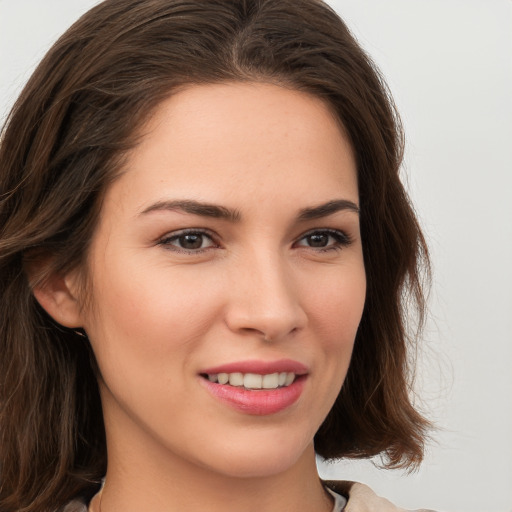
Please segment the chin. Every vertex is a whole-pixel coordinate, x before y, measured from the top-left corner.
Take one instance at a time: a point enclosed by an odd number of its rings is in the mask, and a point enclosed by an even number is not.
[[[284,473],[291,469],[297,461],[288,457],[278,459],[276,456],[265,460],[249,458],[237,458],[237,460],[226,459],[222,467],[217,469],[217,472],[229,477],[236,478],[264,478],[273,476]]]
[[[222,455],[216,457],[215,464],[207,464],[210,468],[223,475],[238,478],[264,478],[284,473],[301,464],[302,460],[315,457],[312,441],[308,443],[298,439],[294,444],[293,439],[288,438],[285,442],[267,442],[261,439],[254,439],[243,446],[231,445],[222,450]]]

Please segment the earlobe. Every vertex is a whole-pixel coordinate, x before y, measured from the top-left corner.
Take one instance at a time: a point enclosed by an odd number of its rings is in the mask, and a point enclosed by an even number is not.
[[[31,285],[32,291],[36,299],[44,310],[56,321],[63,326],[71,328],[78,328],[83,326],[81,309],[77,291],[78,289],[76,272],[72,272],[63,276],[55,272],[49,273],[45,278],[41,279],[34,278],[37,275],[41,275],[41,269],[36,269],[37,264],[33,263],[25,266]]]

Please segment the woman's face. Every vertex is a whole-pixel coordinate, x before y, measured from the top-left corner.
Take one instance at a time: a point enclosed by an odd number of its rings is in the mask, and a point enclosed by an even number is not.
[[[356,168],[350,144],[324,103],[307,94],[268,84],[230,84],[191,86],[162,103],[144,128],[142,142],[129,154],[123,175],[108,189],[89,255],[91,303],[82,319],[98,361],[110,460],[190,465],[232,476],[264,476],[286,470],[313,454],[312,438],[332,406],[345,378],[365,298],[365,276],[359,226]]]

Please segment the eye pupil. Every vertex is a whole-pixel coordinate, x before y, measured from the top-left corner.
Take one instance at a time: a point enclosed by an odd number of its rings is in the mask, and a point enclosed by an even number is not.
[[[312,247],[326,247],[328,244],[329,235],[324,233],[317,233],[319,234],[314,234],[310,235],[307,237],[309,245]]]
[[[198,249],[202,247],[203,241],[203,236],[200,234],[185,234],[180,236],[178,240],[181,247],[187,249]]]

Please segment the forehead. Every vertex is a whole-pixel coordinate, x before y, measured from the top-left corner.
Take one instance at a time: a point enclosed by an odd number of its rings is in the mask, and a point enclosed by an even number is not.
[[[225,204],[230,202],[234,208],[249,207],[255,198],[279,201],[308,201],[314,205],[336,196],[357,201],[357,176],[352,148],[339,123],[325,102],[312,95],[272,84],[258,83],[229,83],[192,86],[175,94],[160,104],[143,128],[140,142],[128,155],[123,175],[112,187],[112,193],[124,189],[123,197],[133,202],[133,207],[142,210],[158,199],[181,197]]]

